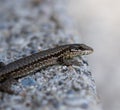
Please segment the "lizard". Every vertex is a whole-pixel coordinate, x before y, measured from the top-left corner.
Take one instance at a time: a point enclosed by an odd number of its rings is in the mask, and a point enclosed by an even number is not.
[[[58,46],[57,47],[44,50],[22,58],[8,64],[7,65],[2,62],[0,62],[0,91],[8,93],[13,93],[13,91],[8,89],[7,85],[8,86],[9,86],[8,83],[14,81],[12,80],[17,79],[25,76],[31,74],[29,73],[33,73],[38,70],[39,70],[44,67],[46,67],[52,65],[59,64],[63,64],[70,65],[69,59],[72,59],[73,57],[85,55],[91,54],[93,51],[94,50],[90,47],[84,44],[68,44],[64,45]]]

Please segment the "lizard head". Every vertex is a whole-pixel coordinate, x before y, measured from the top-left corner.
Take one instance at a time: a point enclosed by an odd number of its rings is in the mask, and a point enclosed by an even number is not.
[[[87,55],[92,53],[93,51],[94,50],[90,47],[84,44],[73,44],[72,46],[71,44],[70,51],[73,52],[77,52],[82,55]]]
[[[70,56],[72,57],[77,56],[81,55],[79,56],[83,55],[87,55],[92,53],[93,51],[94,50],[90,47],[84,44],[74,44],[70,45],[70,49],[69,47],[70,51],[71,55]]]

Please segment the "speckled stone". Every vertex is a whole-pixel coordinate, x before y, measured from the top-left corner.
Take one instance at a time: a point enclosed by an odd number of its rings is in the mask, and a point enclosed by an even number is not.
[[[1,0],[0,3],[0,61],[6,62],[6,64],[28,55],[35,53],[42,50],[57,46],[58,45],[72,43],[81,43],[81,38],[76,30],[73,25],[72,21],[65,11],[67,3],[67,1],[61,0],[20,0],[18,4],[18,0]],[[10,95],[0,92],[0,110],[22,110],[20,109],[27,110],[64,110],[101,110],[101,106],[96,92],[96,88],[94,80],[89,69],[88,63],[85,56],[74,59],[80,62],[80,64],[74,64],[68,67],[64,65],[57,65],[51,66],[36,72],[25,77],[19,79],[16,83],[12,85],[11,89],[18,92],[20,95]]]

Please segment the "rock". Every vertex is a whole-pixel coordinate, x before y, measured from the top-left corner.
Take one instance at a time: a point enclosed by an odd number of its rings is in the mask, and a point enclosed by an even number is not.
[[[0,59],[6,63],[8,63],[20,58],[42,50],[57,46],[58,45],[72,43],[81,43],[81,38],[78,34],[77,29],[74,28],[72,20],[68,16],[65,10],[67,1],[66,3],[64,0],[34,0],[19,0],[21,1],[15,0],[12,1],[8,0],[0,0],[0,41],[1,39],[0,48]],[[68,67],[64,65],[56,65],[48,67],[28,76],[19,79],[17,83],[12,85],[13,89],[16,90],[18,89],[19,95],[9,95],[4,93],[0,93],[0,110],[8,110],[6,109],[13,110],[11,109],[20,110],[20,109],[27,110],[33,110],[31,109],[40,110],[38,109],[45,110],[101,110],[101,106],[99,102],[99,99],[96,92],[96,88],[94,80],[89,69],[88,63],[84,57],[80,57],[75,60],[81,61],[82,66],[73,64],[72,66]],[[33,3],[39,3],[38,5],[32,4]]]

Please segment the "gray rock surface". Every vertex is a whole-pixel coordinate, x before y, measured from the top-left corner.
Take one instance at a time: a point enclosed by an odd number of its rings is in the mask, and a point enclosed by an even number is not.
[[[6,63],[6,64],[16,60],[20,58],[42,50],[49,48],[54,47],[61,44],[75,43],[77,42],[81,43],[81,38],[79,37],[77,32],[73,25],[72,21],[65,11],[66,6],[67,2],[63,0],[11,0],[13,1],[7,0],[1,0],[0,3],[0,60]],[[19,79],[17,84],[12,84],[12,89],[19,92],[21,95],[9,95],[4,93],[0,93],[0,110],[22,110],[20,109],[27,110],[64,110],[101,110],[100,102],[96,92],[96,88],[94,80],[89,69],[86,57],[80,57],[75,59],[82,63],[78,65],[73,64],[71,67],[60,65],[55,65],[41,70],[35,73],[25,77]]]

